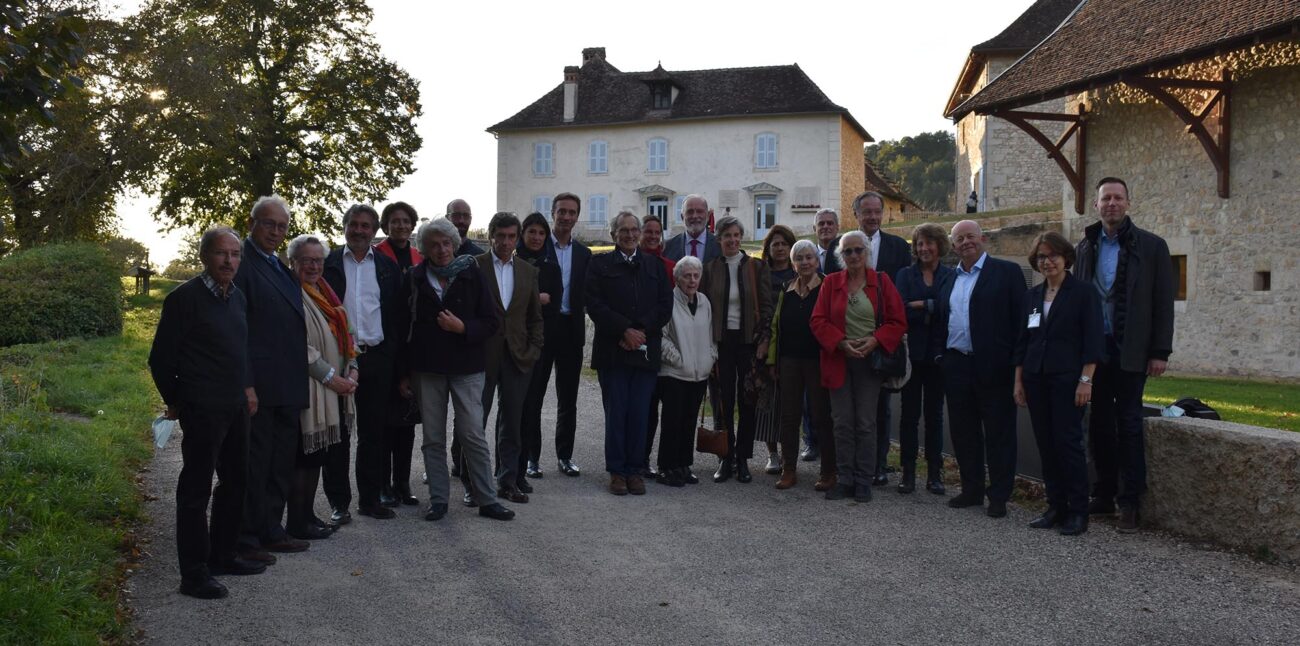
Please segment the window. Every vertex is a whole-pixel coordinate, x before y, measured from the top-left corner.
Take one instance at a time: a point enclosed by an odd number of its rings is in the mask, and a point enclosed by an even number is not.
[[[648,164],[647,168],[648,172],[667,172],[668,168],[668,143],[666,139],[659,138],[649,140],[648,145]]]
[[[762,195],[755,197],[756,212],[755,210],[754,233],[755,239],[761,239],[766,236],[768,230],[776,224],[777,198],[775,195]]]
[[[588,158],[588,173],[593,174],[606,174],[608,171],[608,145],[606,141],[600,140],[596,140],[589,143]]]
[[[647,214],[658,217],[662,223],[667,218],[668,200],[666,197],[650,197],[647,202]]]
[[[1257,271],[1254,275],[1253,287],[1255,291],[1271,291],[1271,271]]]
[[[770,133],[762,133],[757,136],[755,142],[755,167],[761,169],[774,169],[778,167],[777,156],[777,135]]]
[[[658,110],[663,109],[670,109],[672,100],[672,86],[667,83],[655,83],[651,85],[652,101],[652,109]]]
[[[541,213],[549,217],[551,213],[551,202],[552,198],[549,196],[542,195],[533,197],[533,211]]]
[[[536,176],[550,176],[554,175],[553,144],[549,143],[535,143],[534,148],[533,173]]]
[[[1176,284],[1175,301],[1187,301],[1187,255],[1172,255],[1171,260]]]
[[[608,196],[604,194],[595,194],[588,197],[587,211],[589,215],[589,221],[593,223],[600,224],[605,223],[607,219],[608,201]]]
[[[684,195],[678,195],[675,199],[674,206],[675,222],[679,224],[683,222],[682,213],[686,196]]]

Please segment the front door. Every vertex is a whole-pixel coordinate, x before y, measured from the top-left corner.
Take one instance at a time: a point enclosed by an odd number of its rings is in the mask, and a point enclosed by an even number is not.
[[[754,226],[754,239],[759,240],[763,239],[766,235],[769,229],[776,224],[777,200],[775,196],[758,196],[755,200],[756,208]]]
[[[668,222],[667,218],[668,210],[668,198],[664,197],[652,197],[648,199],[647,210],[647,214],[657,216],[660,220],[661,224]]]

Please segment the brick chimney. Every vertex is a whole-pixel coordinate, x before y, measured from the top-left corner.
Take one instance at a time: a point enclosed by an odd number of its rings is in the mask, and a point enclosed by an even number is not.
[[[563,121],[566,123],[572,122],[576,115],[579,68],[576,66],[565,66],[564,71],[563,106]]]

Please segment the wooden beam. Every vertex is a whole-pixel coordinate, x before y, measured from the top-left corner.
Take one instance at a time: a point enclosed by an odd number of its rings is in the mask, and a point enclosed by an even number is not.
[[[1230,109],[1232,82],[1230,70],[1225,68],[1220,71],[1220,79],[1216,81],[1146,77],[1135,77],[1124,79],[1125,83],[1148,94],[1164,105],[1184,123],[1187,131],[1195,137],[1206,152],[1217,173],[1217,194],[1224,199],[1230,198]],[[1212,90],[1213,94],[1195,112],[1170,92],[1168,88]],[[1207,126],[1206,121],[1212,115],[1216,117],[1213,128]]]
[[[1086,107],[1079,105],[1077,114],[1036,112],[1011,110],[992,113],[990,116],[1001,118],[1018,127],[1044,148],[1050,158],[1056,162],[1070,184],[1075,194],[1075,212],[1082,215],[1085,211],[1086,117]],[[1056,142],[1051,141],[1040,129],[1028,122],[1032,120],[1062,122],[1070,122],[1070,126]],[[1076,152],[1073,166],[1061,151],[1072,135],[1076,141]]]

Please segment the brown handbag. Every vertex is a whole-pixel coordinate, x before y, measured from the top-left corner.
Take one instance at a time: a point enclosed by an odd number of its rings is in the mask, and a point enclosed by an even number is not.
[[[700,407],[699,424],[697,428],[696,447],[696,452],[712,454],[724,459],[729,453],[729,444],[726,430],[712,430],[704,424],[704,403],[702,399]]]

